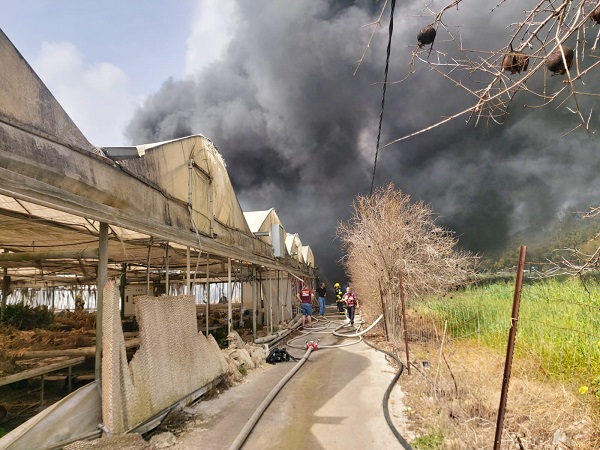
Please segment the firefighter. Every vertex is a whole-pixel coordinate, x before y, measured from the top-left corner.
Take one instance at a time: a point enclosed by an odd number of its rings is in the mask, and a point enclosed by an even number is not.
[[[85,303],[81,294],[82,293],[78,293],[75,298],[75,310],[78,311],[83,311],[84,309]]]
[[[335,283],[334,286],[336,298],[336,304],[338,309],[338,313],[341,314],[345,315],[344,303],[343,298],[344,293],[343,292],[340,283]]]

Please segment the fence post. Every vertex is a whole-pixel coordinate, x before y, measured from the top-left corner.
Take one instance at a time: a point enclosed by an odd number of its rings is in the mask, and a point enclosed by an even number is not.
[[[401,301],[401,305],[402,319],[405,347],[407,364],[406,366],[408,375],[410,375],[410,360],[409,355],[408,336],[406,322],[405,296],[402,278],[402,274],[400,271],[399,276],[399,280]]]
[[[499,450],[501,445],[503,428],[504,417],[506,408],[507,396],[509,386],[516,334],[517,330],[519,310],[523,279],[523,275],[526,251],[526,246],[521,245],[519,253],[519,257],[514,294],[510,328],[506,356],[503,380],[500,403],[498,412],[494,446],[494,450]]]
[[[383,319],[384,323],[384,327],[386,339],[386,341],[389,341],[389,338],[387,324],[386,310],[384,298],[383,299],[383,294],[381,284],[381,280],[378,280],[379,286],[379,291],[381,303]]]

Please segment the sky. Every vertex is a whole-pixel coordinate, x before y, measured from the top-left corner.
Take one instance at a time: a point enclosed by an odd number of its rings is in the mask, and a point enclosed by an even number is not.
[[[287,231],[298,234],[313,250],[320,272],[333,283],[346,277],[338,264],[342,255],[335,227],[349,218],[354,197],[370,193],[380,113],[388,31],[389,4],[371,41],[371,34],[383,3],[364,0],[253,0],[100,0],[1,0],[0,26],[90,141],[97,146],[141,144],[201,133],[213,141],[223,156],[242,208],[247,211],[275,208]],[[573,125],[566,104],[534,109],[523,107],[532,98],[516,96],[504,125],[466,123],[464,117],[415,137],[380,149],[374,186],[393,184],[414,199],[430,204],[439,223],[455,231],[461,247],[480,254],[501,249],[515,231],[531,229],[539,232],[567,208],[584,210],[597,202],[600,186],[597,180],[600,164],[597,140],[581,132],[562,137]],[[409,78],[410,58],[418,30],[432,21],[431,11],[449,2],[412,0],[397,3],[381,136],[382,145],[462,110],[469,101],[459,89],[417,61]],[[482,1],[461,3],[461,9],[445,12],[444,22],[468,46],[496,50],[506,43],[506,27],[523,14],[521,2]],[[441,33],[436,40],[436,49],[451,51],[451,42]],[[548,93],[561,87],[560,77],[544,79]],[[599,113],[594,109],[590,119],[597,121]],[[599,81],[587,80],[592,89]]]

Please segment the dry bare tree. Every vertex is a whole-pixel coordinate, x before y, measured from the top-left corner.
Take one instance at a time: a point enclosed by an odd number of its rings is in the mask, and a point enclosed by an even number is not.
[[[493,14],[517,4],[522,14],[517,22],[498,25],[506,28],[506,39],[494,48],[477,48],[477,42],[464,42],[459,28],[447,26],[444,20],[448,15],[460,15],[459,6],[473,6],[469,0],[453,0],[441,8],[433,9],[434,0],[425,4],[425,11],[431,22],[416,33],[408,75],[402,81],[415,74],[419,64],[425,65],[441,77],[450,81],[461,94],[470,99],[466,108],[434,122],[429,126],[388,142],[383,148],[461,117],[478,124],[482,121],[504,122],[510,106],[517,95],[527,93],[532,102],[529,107],[536,108],[552,105],[565,108],[574,115],[573,127],[569,132],[580,129],[593,133],[592,121],[594,101],[600,94],[597,83],[592,82],[598,75],[600,56],[598,45],[600,34],[600,0],[499,0],[489,14]],[[393,0],[385,0],[380,18],[373,24],[375,29],[382,24],[383,12]],[[554,82],[550,87],[548,80],[556,75],[564,80],[558,88]],[[452,18],[460,22],[460,17]],[[585,98],[592,101],[581,101]]]
[[[430,207],[422,202],[412,203],[410,197],[395,189],[393,184],[376,189],[371,196],[359,196],[354,200],[352,217],[346,222],[338,223],[337,236],[342,242],[345,255],[342,262],[358,295],[364,313],[371,319],[381,314],[380,288],[386,304],[388,326],[395,338],[400,338],[399,322],[401,307],[401,284],[407,298],[418,299],[430,294],[441,294],[473,277],[478,258],[472,254],[456,250],[457,240],[452,232],[436,225],[433,212]]]

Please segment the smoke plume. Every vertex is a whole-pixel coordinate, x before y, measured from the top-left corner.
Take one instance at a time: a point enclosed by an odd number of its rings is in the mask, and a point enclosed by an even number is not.
[[[132,144],[161,141],[198,133],[211,139],[223,155],[242,208],[247,211],[275,208],[288,232],[296,233],[313,249],[317,265],[331,281],[344,281],[337,262],[341,256],[335,233],[337,223],[348,218],[355,195],[369,193],[377,138],[388,32],[389,6],[370,44],[371,24],[379,17],[381,2],[316,0],[283,3],[266,1],[239,2],[239,22],[224,57],[184,80],[167,80],[136,114],[126,131]],[[523,108],[529,98],[516,96],[505,125],[465,123],[465,116],[429,132],[379,150],[375,186],[392,183],[416,200],[421,198],[440,214],[439,223],[450,227],[458,234],[462,247],[480,253],[502,248],[513,231],[544,226],[566,207],[588,208],[598,198],[596,143],[584,132],[561,137],[573,115],[564,108]],[[415,73],[400,83],[388,83],[381,138],[382,144],[420,129],[462,110],[472,101],[445,79],[417,63]],[[464,45],[497,51],[507,40],[505,26],[524,14],[518,1],[490,13],[497,1],[482,1],[446,14],[448,27],[457,26]],[[418,30],[433,20],[425,11],[425,2],[413,1],[396,5],[388,82],[405,79]],[[563,82],[557,77],[547,82],[551,89]],[[446,44],[440,36],[434,45],[442,49]],[[357,61],[369,46],[357,72]]]

